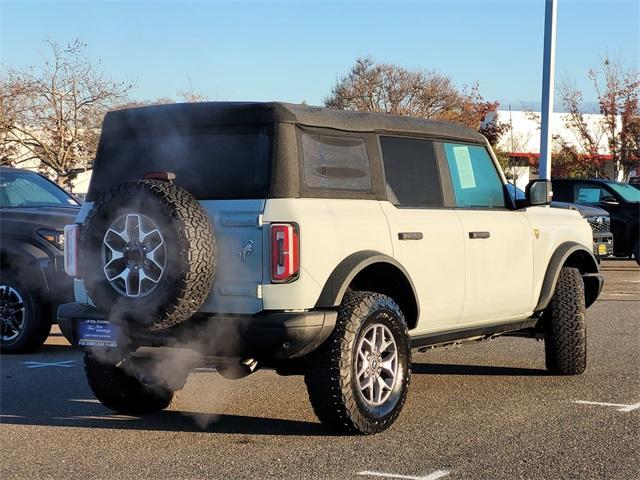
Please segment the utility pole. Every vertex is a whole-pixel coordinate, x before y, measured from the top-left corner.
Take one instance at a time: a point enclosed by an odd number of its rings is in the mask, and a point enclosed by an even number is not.
[[[550,127],[553,111],[555,63],[556,27],[557,0],[545,0],[544,50],[543,57],[542,91],[541,106],[541,136],[539,170],[539,177],[543,179],[551,179],[551,131]]]

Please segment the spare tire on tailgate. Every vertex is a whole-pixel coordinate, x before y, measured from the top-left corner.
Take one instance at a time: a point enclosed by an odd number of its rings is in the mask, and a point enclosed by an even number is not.
[[[112,188],[95,201],[83,225],[80,238],[81,271],[88,294],[98,309],[108,314],[111,321],[132,324],[147,330],[161,330],[177,325],[192,316],[201,306],[211,290],[216,262],[216,243],[208,217],[194,196],[185,190],[171,183],[155,180],[135,180]]]

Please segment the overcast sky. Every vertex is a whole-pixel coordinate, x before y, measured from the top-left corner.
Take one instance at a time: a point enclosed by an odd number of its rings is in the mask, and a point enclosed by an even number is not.
[[[134,1],[124,2],[91,0],[66,2],[62,1],[0,0],[1,60],[4,68],[16,68],[40,63],[46,48],[43,41],[48,38],[64,43],[79,38],[88,44],[88,53],[112,77],[136,83],[132,95],[137,100],[173,97],[177,91],[191,89],[215,100],[279,100],[320,104],[339,76],[347,72],[357,56],[369,55],[380,61],[396,63],[411,68],[433,69],[451,76],[458,86],[478,82],[485,98],[512,104],[516,109],[524,102],[537,102],[540,96],[544,0],[476,1],[295,1]],[[638,65],[640,54],[640,0],[558,0],[557,76],[575,78],[588,100],[596,98],[585,74],[605,53],[618,57],[628,66]]]

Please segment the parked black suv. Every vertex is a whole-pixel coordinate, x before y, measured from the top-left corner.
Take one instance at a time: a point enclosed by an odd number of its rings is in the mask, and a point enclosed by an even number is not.
[[[611,228],[614,238],[614,255],[624,257],[633,255],[640,266],[640,191],[629,184],[601,179],[553,179],[552,183],[554,195],[554,200],[597,206],[609,212],[611,219]]]
[[[73,282],[64,272],[63,257],[64,225],[73,221],[79,210],[78,202],[54,183],[32,171],[0,167],[0,350],[4,353],[22,353],[39,347],[46,339],[49,334],[58,304],[70,301],[73,297]]]
[[[589,224],[593,233],[593,254],[599,259],[608,257],[613,254],[613,236],[610,229],[610,216],[608,212],[598,207],[573,203],[556,201],[552,201],[550,206],[553,208],[558,208],[578,211]],[[525,201],[526,196],[524,191],[512,184],[507,184],[507,189],[512,199],[517,202],[521,202]]]

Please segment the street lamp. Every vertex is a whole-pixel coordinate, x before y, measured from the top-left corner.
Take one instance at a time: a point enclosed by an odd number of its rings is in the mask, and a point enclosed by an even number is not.
[[[543,179],[551,179],[551,131],[550,127],[553,111],[555,63],[556,25],[557,0],[545,0],[545,17],[544,40],[543,66],[542,85],[541,112],[541,136],[539,170],[539,177]]]

